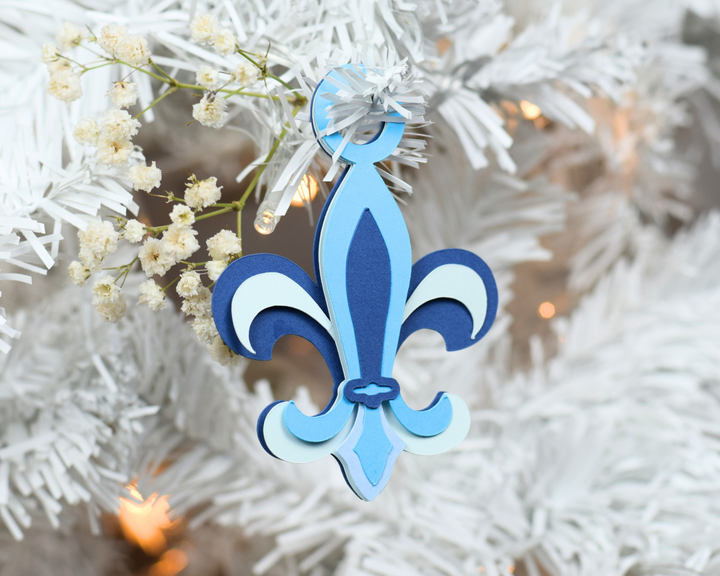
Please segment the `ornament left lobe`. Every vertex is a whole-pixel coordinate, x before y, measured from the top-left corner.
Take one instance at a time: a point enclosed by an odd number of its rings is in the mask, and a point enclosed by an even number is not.
[[[292,334],[304,338],[313,344],[323,356],[335,383],[333,395],[328,405],[319,415],[311,417],[305,415],[291,402],[277,402],[267,407],[260,416],[257,429],[259,438],[264,449],[277,458],[296,463],[315,461],[333,452],[349,433],[353,405],[346,400],[338,388],[343,380],[343,372],[322,291],[299,266],[280,256],[269,254],[257,254],[246,256],[232,263],[219,278],[213,293],[213,313],[219,333],[227,345],[235,352],[251,359],[271,360],[274,345],[281,336]],[[303,425],[306,419],[313,422],[312,426]]]

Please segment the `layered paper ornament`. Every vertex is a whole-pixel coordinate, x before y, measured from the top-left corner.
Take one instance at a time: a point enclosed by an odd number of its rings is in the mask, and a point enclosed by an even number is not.
[[[392,376],[396,352],[408,336],[419,329],[432,329],[442,334],[448,351],[460,350],[478,342],[489,331],[497,312],[497,287],[489,267],[476,254],[452,248],[431,253],[412,265],[410,238],[401,211],[373,164],[393,154],[403,135],[404,123],[392,121],[392,113],[372,141],[361,145],[345,141],[339,132],[327,134],[331,104],[346,76],[334,69],[317,85],[311,105],[311,119],[318,142],[329,155],[336,154],[347,165],[326,202],[317,225],[314,249],[314,270],[317,284],[295,263],[274,254],[250,254],[232,263],[220,276],[214,290],[212,304],[216,324],[223,341],[235,352],[252,359],[269,360],[276,340],[290,333],[307,339],[320,351],[334,379],[333,397],[323,411],[315,416],[302,413],[293,402],[279,401],[268,406],[258,418],[257,433],[263,448],[276,458],[295,463],[310,463],[332,454],[338,461],[348,484],[361,499],[372,501],[386,486],[397,458],[402,451],[431,456],[452,449],[467,435],[471,419],[465,402],[458,396],[442,392],[423,410],[414,410],[404,402],[399,384]]]

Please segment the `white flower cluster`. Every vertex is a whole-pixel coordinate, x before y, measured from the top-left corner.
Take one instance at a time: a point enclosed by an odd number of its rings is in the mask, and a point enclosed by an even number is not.
[[[242,61],[237,65],[232,74],[233,81],[237,82],[243,87],[247,87],[256,83],[259,77],[259,70],[255,65],[248,61]]]
[[[209,90],[214,90],[220,87],[222,83],[220,77],[219,71],[215,68],[208,66],[201,66],[196,73],[196,83]]]
[[[156,167],[156,163],[153,161],[150,166],[148,166],[139,164],[131,167],[128,173],[129,178],[135,190],[141,190],[149,193],[153,189],[159,187],[161,180],[162,173],[160,169]]]
[[[203,284],[200,265],[186,262],[200,247],[194,225],[197,212],[217,204],[221,197],[222,186],[218,186],[216,177],[200,180],[192,174],[187,184],[184,199],[175,204],[169,215],[171,224],[148,229],[144,223],[134,219],[122,221],[117,231],[110,221],[95,220],[89,223],[85,231],[79,232],[80,246],[79,261],[73,261],[69,267],[70,277],[75,284],[84,285],[92,274],[100,271],[104,258],[116,251],[120,238],[132,244],[142,243],[136,258],[148,279],[139,286],[139,304],[145,304],[153,313],[167,308],[166,289],[177,281],[176,291],[182,299],[181,310],[188,316],[194,316],[193,329],[199,340],[207,346],[213,358],[222,364],[233,364],[240,359],[223,342],[216,329],[212,315],[210,289]],[[121,272],[116,279],[105,273],[93,283],[93,305],[102,318],[110,322],[116,322],[126,314],[127,303],[117,282],[130,272],[135,261],[116,269]],[[205,271],[210,281],[215,282],[228,264],[241,253],[240,239],[229,230],[222,230],[207,241],[207,250],[212,260],[205,263]],[[117,110],[111,115],[103,118],[99,126],[92,121],[83,121],[86,125],[80,128],[82,140],[92,139],[88,135],[94,127],[96,133],[106,132],[121,136],[133,132],[123,119],[124,111]],[[143,164],[134,166],[129,170],[129,177],[135,189],[149,191],[160,185],[161,173],[153,161],[149,166]],[[164,277],[171,267],[183,262],[188,266],[175,281],[168,282],[164,288],[157,283],[153,276]]]
[[[80,243],[80,249],[79,256],[83,269],[79,267],[77,262],[71,263],[71,273],[74,283],[82,286],[90,273],[99,272],[104,258],[116,251],[119,235],[110,221],[94,220],[87,224],[86,230],[77,232]]]
[[[115,81],[111,90],[107,93],[117,108],[127,108],[136,104],[139,95],[137,83],[126,81]]]
[[[149,50],[147,41],[143,36],[137,35],[129,35],[126,27],[114,24],[108,24],[102,28],[101,33],[97,41],[101,48],[110,55],[135,67],[140,67],[148,64],[151,54]]]
[[[192,174],[187,185],[183,204],[176,204],[169,215],[171,222],[160,239],[152,237],[146,239],[139,252],[140,265],[149,279],[140,286],[140,303],[146,304],[151,310],[156,312],[166,307],[165,292],[151,277],[156,275],[163,277],[172,266],[187,259],[199,249],[195,231],[192,227],[195,222],[195,213],[205,208],[213,206],[220,200],[222,187],[217,185],[217,180],[214,176],[200,181]],[[211,291],[203,283],[201,274],[196,270],[197,265],[189,265],[177,280],[176,292],[182,299],[181,310],[188,316],[194,316],[193,329],[199,340],[207,345],[212,357],[223,365],[232,364],[240,359],[227,347],[219,336],[214,323],[211,306]],[[241,253],[240,239],[229,230],[223,230],[207,240],[207,249],[212,260],[205,264],[208,278],[214,283],[232,259]]]
[[[66,21],[56,34],[56,40],[61,50],[70,50],[79,45],[83,38],[83,32],[73,24]]]
[[[56,35],[56,40],[61,49],[51,43],[44,44],[42,51],[42,60],[46,65],[50,77],[47,87],[47,92],[55,98],[68,104],[80,98],[83,94],[80,76],[77,72],[73,71],[71,61],[61,54],[60,50],[70,50],[76,47],[83,39],[82,33],[73,23],[65,22]]]
[[[227,103],[224,98],[214,93],[210,92],[205,94],[199,103],[193,105],[193,118],[205,126],[209,127],[218,128],[222,127],[226,120],[228,115],[226,111]]]
[[[202,14],[194,18],[190,25],[192,40],[201,44],[210,45],[221,55],[228,55],[237,51],[237,41],[232,31],[219,25],[219,21],[214,15],[208,14]]]
[[[74,127],[73,135],[76,141],[83,145],[97,147],[96,158],[99,163],[109,166],[120,167],[127,163],[133,150],[132,136],[136,135],[141,124],[138,120],[134,118],[125,110],[115,108],[107,111],[101,118],[99,123],[91,118],[82,119]]]
[[[253,85],[258,81],[260,75],[258,67],[246,60],[239,63],[232,72],[221,72],[230,76],[227,83],[236,82],[243,88]],[[216,90],[223,85],[219,70],[210,66],[200,66],[196,74],[196,83],[210,91]],[[217,104],[224,107],[222,104]]]
[[[126,300],[117,285],[115,279],[108,275],[104,275],[95,282],[92,289],[93,295],[93,305],[103,319],[109,322],[115,323],[125,315],[127,308]]]
[[[218,69],[208,66],[200,66],[196,74],[196,83],[210,91],[205,94],[199,103],[193,105],[193,118],[205,126],[216,128],[222,127],[227,118],[227,103],[225,98],[221,97],[212,91],[219,89],[223,84]],[[229,29],[220,26],[217,18],[210,14],[203,14],[194,18],[190,26],[192,40],[201,44],[212,45],[219,54],[228,55],[236,52],[238,47],[235,37]],[[259,77],[258,68],[249,61],[239,63],[233,72],[228,73],[230,77],[229,82],[238,82],[242,88],[255,84]]]
[[[110,222],[99,220],[88,222],[86,230],[77,232],[80,242],[79,261],[70,262],[69,271],[71,279],[76,285],[84,285],[92,273],[99,272],[104,258],[116,251],[119,235]],[[127,305],[125,299],[115,281],[110,275],[104,275],[93,284],[93,305],[102,317],[109,322],[116,322],[125,315]]]
[[[60,52],[71,50],[79,45],[85,37],[82,31],[70,22],[65,22],[56,35],[56,41],[60,48],[50,43],[44,44],[42,52],[42,60],[47,66],[50,77],[47,87],[47,93],[59,100],[69,103],[78,99],[83,95],[80,75],[72,69],[71,61]],[[140,67],[148,64],[151,55],[145,38],[139,35],[129,35],[126,26],[110,24],[103,27],[97,42],[102,49],[113,57],[134,67]],[[114,104],[119,108],[125,108],[135,104],[138,97],[138,88],[136,83],[125,81],[117,81],[108,93]]]
[[[217,180],[214,176],[204,180],[197,180],[193,174],[186,185],[187,189],[185,193],[185,201],[187,206],[199,210],[212,206],[218,202],[221,196],[221,192],[222,186],[217,187]]]

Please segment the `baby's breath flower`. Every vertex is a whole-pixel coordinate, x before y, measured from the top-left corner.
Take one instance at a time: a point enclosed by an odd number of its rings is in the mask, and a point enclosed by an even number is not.
[[[166,252],[164,242],[155,238],[147,238],[140,249],[138,254],[142,269],[149,278],[155,275],[163,276],[177,262]]]
[[[214,282],[217,281],[220,276],[225,269],[228,265],[227,261],[219,260],[214,260],[207,262],[206,267],[209,279]]]
[[[228,230],[222,230],[206,241],[208,252],[213,260],[227,260],[230,256],[238,254],[241,250],[241,246],[240,239],[232,232]]]
[[[82,88],[80,76],[69,69],[63,69],[51,73],[47,88],[47,92],[52,96],[57,99],[67,103],[71,103],[82,96]]]
[[[113,83],[113,87],[108,93],[113,103],[119,108],[127,108],[136,104],[138,97],[138,87],[137,83],[125,81],[117,81]]]
[[[210,93],[206,93],[199,103],[193,105],[193,118],[197,120],[205,126],[216,128],[221,127],[227,118],[227,113],[225,109],[227,105],[226,99]]]
[[[238,364],[241,358],[242,357],[236,354],[226,346],[219,335],[214,338],[212,344],[207,344],[207,347],[213,360],[224,366],[230,366]]]
[[[82,246],[79,252],[79,256],[81,263],[93,273],[100,271],[102,264],[102,258],[98,257],[91,249],[86,246]]]
[[[149,193],[151,190],[160,186],[162,173],[157,167],[154,160],[149,167],[143,164],[134,165],[130,168],[128,174],[130,180],[135,190],[142,190]]]
[[[146,304],[151,311],[157,312],[167,307],[167,303],[164,291],[157,285],[153,279],[150,279],[140,284],[139,289],[140,294],[139,299],[139,303]]]
[[[68,50],[78,45],[83,37],[81,30],[79,29],[73,24],[69,22],[65,22],[56,35],[56,41],[62,50]]]
[[[119,301],[120,289],[115,283],[115,279],[108,275],[104,275],[94,282],[92,289],[93,295],[93,304],[111,304]]]
[[[196,335],[201,342],[208,344],[212,343],[215,338],[218,334],[214,321],[212,317],[196,317],[193,322],[192,326]]]
[[[84,145],[95,146],[97,145],[100,132],[97,122],[92,118],[86,118],[78,121],[74,127],[73,134],[74,139],[79,143]]]
[[[60,53],[58,49],[54,44],[50,43],[44,43],[42,49],[42,63],[48,64],[57,61],[60,56]]]
[[[151,55],[148,46],[147,40],[142,36],[138,35],[132,36],[125,36],[120,39],[116,47],[116,57],[126,62],[132,66],[139,67],[147,64]]]
[[[98,143],[97,158],[98,162],[105,165],[119,167],[125,165],[129,159],[133,149],[132,142],[125,139],[114,139],[105,137],[101,137]]]
[[[214,177],[198,181],[194,176],[190,178],[190,183],[186,184],[187,188],[185,195],[186,205],[192,208],[200,209],[214,205],[221,197],[221,192],[222,186],[218,187],[216,184],[218,180]]]
[[[242,61],[237,65],[232,74],[233,80],[238,83],[243,87],[251,86],[253,84],[258,80],[259,74],[258,68],[249,61]]]
[[[196,238],[197,232],[190,227],[180,227],[173,223],[164,233],[162,239],[165,245],[165,250],[175,261],[179,261],[187,259],[201,247]]]
[[[191,36],[193,41],[203,44],[210,44],[214,41],[218,25],[218,20],[214,15],[208,14],[203,14],[195,17],[190,24]]]
[[[114,228],[111,222],[99,220],[94,220],[88,223],[85,231],[79,230],[78,237],[82,248],[86,248],[98,258],[102,259],[116,251],[119,234]]]
[[[198,288],[198,294],[185,299],[182,304],[181,309],[186,315],[190,315],[198,317],[205,317],[211,315],[211,292],[207,287],[203,286]]]
[[[146,228],[144,224],[135,219],[130,219],[132,220],[128,220],[125,226],[124,238],[131,243],[136,243],[141,242],[145,234]]]
[[[98,43],[102,49],[103,49],[109,54],[115,58],[117,47],[121,39],[127,36],[128,29],[125,26],[113,24],[107,24],[102,29],[98,39]]]
[[[221,84],[220,76],[218,70],[209,66],[201,66],[196,73],[196,82],[205,88],[211,90],[219,87]]]
[[[194,271],[186,271],[181,276],[176,287],[177,293],[183,298],[189,298],[198,295],[198,291],[202,284],[200,275]]]
[[[192,225],[196,220],[192,211],[188,206],[181,204],[176,204],[170,214],[171,221],[179,228],[188,227]]]
[[[231,30],[224,28],[218,28],[213,42],[213,47],[219,54],[227,56],[235,52],[237,48],[236,40]]]
[[[126,110],[116,109],[110,109],[104,113],[100,120],[100,129],[104,137],[115,140],[124,140],[136,135],[141,124],[138,120],[133,118]]]
[[[68,59],[60,57],[55,61],[46,64],[47,70],[51,77],[56,74],[61,72],[70,71],[72,67],[72,65]]]
[[[114,324],[121,319],[125,315],[127,308],[127,303],[122,293],[120,293],[117,302],[105,304],[99,303],[93,305],[103,319]]]
[[[85,266],[80,262],[76,261],[72,261],[68,268],[72,282],[79,286],[83,286],[91,275],[91,271]]]

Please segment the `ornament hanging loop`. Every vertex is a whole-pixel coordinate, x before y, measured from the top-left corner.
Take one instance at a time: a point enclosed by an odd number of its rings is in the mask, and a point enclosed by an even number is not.
[[[346,164],[369,165],[382,161],[392,154],[400,144],[404,131],[404,124],[401,116],[395,113],[389,113],[390,116],[398,116],[398,122],[384,122],[381,128],[372,140],[364,144],[357,144],[350,142],[346,142],[339,156],[339,160]],[[330,134],[324,134],[330,123],[329,113],[332,101],[324,95],[331,94],[337,94],[344,83],[343,77],[333,69],[317,86],[313,95],[310,112],[312,126],[319,144],[328,155],[333,156],[343,143],[343,135],[338,132]],[[353,68],[354,64],[346,64],[342,68]],[[317,137],[320,133],[325,135]]]

